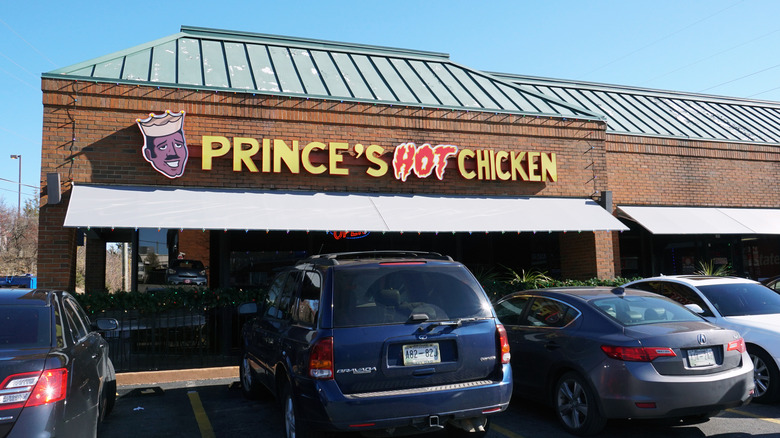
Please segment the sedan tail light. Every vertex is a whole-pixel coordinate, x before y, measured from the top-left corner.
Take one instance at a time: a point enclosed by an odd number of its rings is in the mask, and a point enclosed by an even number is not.
[[[68,370],[64,368],[59,368],[40,372],[25,373],[8,376],[0,386],[0,410],[42,405],[59,401],[65,399],[67,391]]]
[[[332,379],[334,375],[333,362],[333,337],[327,337],[318,340],[312,348],[309,361],[309,373],[311,377],[318,379]]]
[[[660,357],[675,357],[676,355],[674,351],[670,348],[664,347],[627,347],[602,345],[601,348],[608,357],[615,359],[625,361],[650,362]]]
[[[503,364],[509,364],[511,359],[510,348],[507,334],[506,330],[502,324],[497,324],[498,346],[498,351],[500,355],[502,365]]]
[[[743,338],[739,338],[738,340],[732,341],[728,343],[727,347],[727,351],[731,351],[735,350],[741,352],[739,353],[744,353],[746,350],[746,346]]]

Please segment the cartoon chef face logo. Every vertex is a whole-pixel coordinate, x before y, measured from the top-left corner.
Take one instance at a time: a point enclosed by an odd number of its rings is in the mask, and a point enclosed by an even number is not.
[[[144,158],[159,172],[169,178],[176,178],[183,175],[188,157],[188,151],[183,130],[184,111],[174,114],[167,110],[165,114],[159,115],[152,114],[146,119],[138,119],[137,123],[144,136],[144,143],[142,150]]]

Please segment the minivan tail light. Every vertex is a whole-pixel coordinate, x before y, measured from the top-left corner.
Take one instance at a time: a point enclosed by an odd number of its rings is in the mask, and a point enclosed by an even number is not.
[[[0,385],[0,410],[42,405],[59,401],[65,399],[67,392],[68,371],[65,367],[41,372],[23,373],[10,376]]]
[[[502,324],[497,324],[498,343],[499,351],[500,356],[502,364],[509,364],[511,359],[510,348],[507,334],[506,330]]]
[[[615,359],[625,361],[650,362],[660,357],[675,357],[676,355],[674,351],[670,348],[664,347],[627,347],[602,345],[601,348],[608,357]]]
[[[728,343],[727,347],[727,351],[731,351],[735,350],[741,352],[739,353],[744,353],[746,350],[745,341],[744,343],[744,338],[739,338],[738,340],[732,341]]]
[[[311,350],[309,362],[309,375],[316,379],[324,379],[322,380],[332,379],[334,374],[333,365],[333,337],[327,337],[319,340],[315,343]]]

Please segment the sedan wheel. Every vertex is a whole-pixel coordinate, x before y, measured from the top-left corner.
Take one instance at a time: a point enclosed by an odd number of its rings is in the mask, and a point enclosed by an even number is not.
[[[239,369],[242,392],[247,399],[258,399],[261,390],[260,385],[254,378],[248,356],[245,354],[240,365]]]
[[[754,347],[750,347],[748,352],[754,366],[754,377],[755,389],[753,401],[760,403],[769,403],[773,402],[777,399],[778,391],[778,385],[780,382],[780,373],[772,358],[762,350]]]
[[[580,435],[591,435],[599,432],[606,425],[606,418],[601,414],[594,394],[582,377],[575,373],[571,372],[562,376],[558,381],[555,388],[555,402],[556,414],[564,429],[573,434]]]

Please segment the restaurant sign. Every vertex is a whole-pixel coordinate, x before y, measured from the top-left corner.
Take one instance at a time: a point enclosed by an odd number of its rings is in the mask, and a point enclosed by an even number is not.
[[[221,136],[202,136],[202,170],[212,170],[215,160],[232,159],[232,167],[235,172],[247,171],[251,172],[278,173],[285,171],[295,174],[305,172],[311,174],[350,175],[350,168],[346,164],[345,159],[364,159],[368,166],[364,173],[373,177],[383,177],[392,169],[394,178],[405,182],[413,174],[418,178],[427,178],[433,175],[442,181],[450,161],[455,166],[460,176],[465,179],[513,181],[557,181],[557,154],[532,151],[497,151],[490,149],[468,149],[449,144],[432,145],[427,143],[418,146],[410,142],[399,144],[392,149],[392,159],[385,157],[387,151],[384,147],[374,144],[366,146],[359,144],[352,146],[344,142],[309,142],[301,147],[300,142],[277,139],[257,139],[245,137],[235,137],[231,140]]]
[[[419,146],[412,142],[402,143],[390,149],[374,144],[370,145],[314,141],[301,145],[298,140],[268,139],[258,140],[254,138],[214,136],[204,135],[201,142],[201,170],[211,171],[215,160],[232,160],[232,171],[275,173],[286,171],[295,174],[304,172],[314,175],[324,174],[347,176],[355,165],[366,164],[365,173],[372,177],[383,177],[392,169],[395,179],[405,182],[413,174],[418,178],[427,178],[433,175],[442,181],[451,160],[462,178],[469,180],[532,181],[557,181],[556,153],[461,148],[451,144],[434,145],[426,143]],[[167,111],[162,115],[149,114],[148,118],[136,120],[144,139],[142,154],[155,170],[169,178],[177,178],[183,176],[190,153],[183,131],[184,111],[177,113]]]

